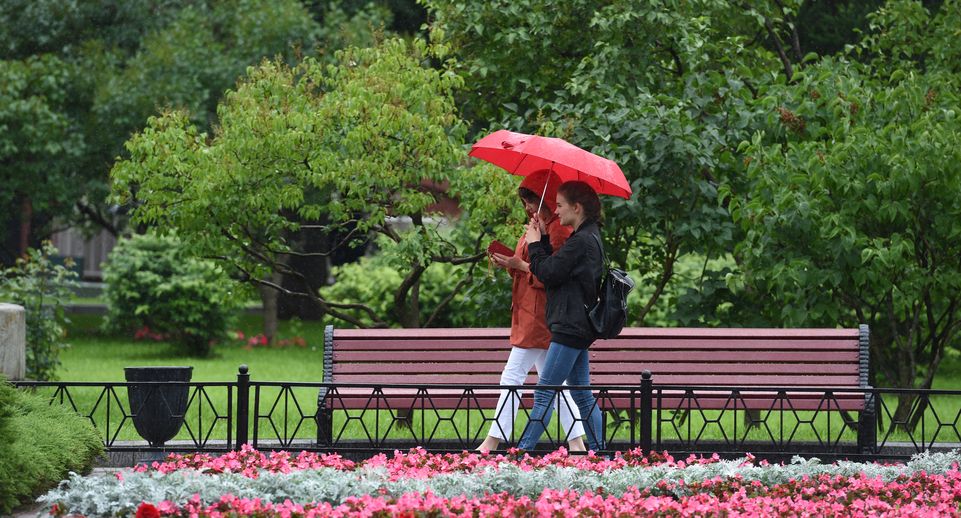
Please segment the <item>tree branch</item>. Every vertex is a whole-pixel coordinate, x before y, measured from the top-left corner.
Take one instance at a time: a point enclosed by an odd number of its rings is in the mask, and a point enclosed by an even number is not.
[[[486,250],[470,256],[453,257],[447,256],[432,256],[431,259],[433,262],[444,263],[448,263],[452,265],[459,265],[469,263],[475,263],[475,264],[486,256]]]
[[[672,70],[668,69],[666,70],[673,72],[678,77],[682,77],[685,71],[684,67],[679,54],[673,46],[662,44],[659,39],[655,39],[655,44],[670,54],[675,65],[675,69]]]
[[[776,32],[772,22],[766,15],[763,15],[765,27],[775,46],[776,51],[782,63],[787,78],[787,82],[791,82],[793,75],[793,70],[791,62],[785,51],[782,41]]]
[[[803,58],[801,51],[798,32],[795,24],[788,22],[785,17],[784,24],[790,27],[792,39],[791,37],[792,49],[796,59],[799,63]],[[781,0],[775,0],[776,4],[781,11],[782,15],[785,13],[785,8]]]
[[[76,207],[79,212],[98,225],[109,232],[115,238],[119,236],[120,232],[113,223],[109,221],[94,208],[81,201],[76,201]]]
[[[676,257],[678,246],[672,236],[668,236],[668,244],[662,267],[662,271],[654,292],[640,312],[636,322],[643,323],[644,319],[658,299],[673,276],[673,267]]]
[[[366,312],[373,322],[373,327],[382,328],[387,327],[386,323],[381,320],[371,308],[361,304],[331,303],[311,292],[292,291],[276,283],[259,278],[233,260],[224,256],[214,256],[231,265],[242,273],[242,281],[251,283],[273,289],[288,296],[305,298],[319,305],[325,313],[334,317],[362,328],[370,327],[364,322],[348,314],[336,310],[335,308],[344,309],[358,309]]]

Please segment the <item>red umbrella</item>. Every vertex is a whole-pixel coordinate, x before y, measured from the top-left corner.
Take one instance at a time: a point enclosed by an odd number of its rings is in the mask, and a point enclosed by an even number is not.
[[[500,167],[515,175],[526,176],[537,171],[546,169],[553,170],[563,182],[578,180],[589,184],[597,193],[629,198],[632,191],[622,171],[616,163],[580,148],[562,139],[517,133],[506,130],[499,130],[483,138],[473,145],[469,155],[487,161]]]

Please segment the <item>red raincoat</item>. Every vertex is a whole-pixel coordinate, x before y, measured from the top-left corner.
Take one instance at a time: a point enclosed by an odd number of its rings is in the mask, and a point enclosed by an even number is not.
[[[547,349],[550,343],[551,335],[546,323],[546,292],[542,283],[531,273],[511,269],[510,272],[513,278],[512,287],[512,311],[510,344],[517,347]],[[556,204],[556,193],[560,183],[553,175],[544,197],[544,203],[551,211],[552,217],[546,224],[546,230],[554,250],[558,250],[574,230],[570,227],[561,225],[557,216],[553,214]],[[540,195],[543,191],[545,174],[526,177],[520,185]],[[522,233],[515,249],[515,254],[525,262],[529,262],[529,257],[526,240]]]

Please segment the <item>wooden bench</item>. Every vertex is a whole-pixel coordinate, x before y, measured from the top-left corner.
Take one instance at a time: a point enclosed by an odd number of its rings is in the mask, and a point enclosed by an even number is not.
[[[591,385],[639,386],[643,371],[652,372],[654,385],[654,409],[684,411],[693,408],[704,410],[786,410],[813,411],[843,412],[848,426],[858,429],[858,443],[862,448],[873,447],[873,426],[860,426],[846,414],[854,412],[873,418],[873,405],[868,404],[868,325],[855,329],[721,329],[699,328],[625,328],[618,338],[596,342],[591,348]],[[370,385],[410,384],[415,385],[451,384],[451,389],[430,389],[429,405],[435,409],[494,409],[499,391],[495,389],[473,391],[466,407],[464,391],[453,386],[497,384],[509,353],[507,328],[337,330],[328,325],[325,336],[324,381],[337,384],[367,384],[367,388],[336,387],[334,395],[322,388],[319,400],[320,412],[329,420],[330,410],[373,409]],[[378,408],[417,410],[425,405],[424,393],[410,388],[383,388],[378,394]],[[627,392],[600,394],[598,402],[605,411],[623,410],[631,407]],[[693,401],[686,386],[745,387],[732,399],[730,390],[699,391]],[[860,389],[852,392],[836,392],[825,398],[825,389]],[[526,382],[533,386],[538,378],[532,373]],[[787,388],[780,396],[769,387]],[[816,391],[789,390],[810,387]]]

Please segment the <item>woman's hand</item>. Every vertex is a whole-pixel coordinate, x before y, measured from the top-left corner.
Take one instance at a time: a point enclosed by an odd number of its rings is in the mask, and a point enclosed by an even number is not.
[[[543,226],[536,214],[530,221],[526,227],[525,241],[529,244],[539,242],[544,231]]]
[[[504,268],[516,270],[523,272],[529,272],[529,264],[516,255],[510,256],[494,253],[492,256],[493,261],[499,266]]]

